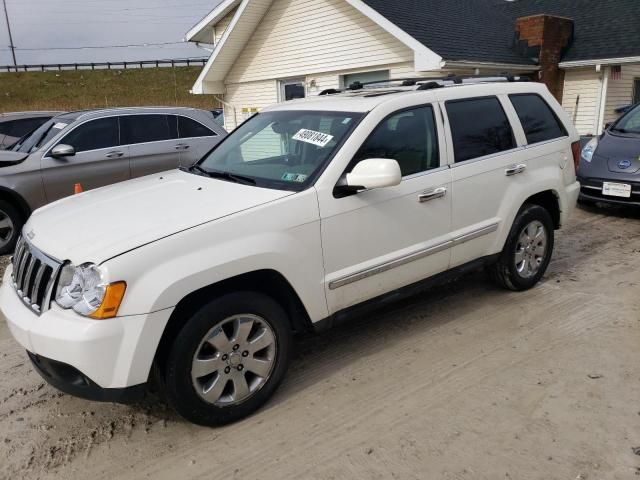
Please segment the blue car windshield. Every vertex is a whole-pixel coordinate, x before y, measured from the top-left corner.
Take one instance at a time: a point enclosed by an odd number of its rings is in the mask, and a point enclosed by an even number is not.
[[[623,133],[627,133],[640,134],[640,104],[639,104],[622,117],[616,123],[612,128],[612,130]]]

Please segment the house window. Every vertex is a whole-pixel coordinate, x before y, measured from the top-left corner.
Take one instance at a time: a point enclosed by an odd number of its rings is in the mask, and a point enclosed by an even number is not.
[[[384,70],[382,71],[374,71],[351,74],[343,75],[341,79],[342,86],[345,88],[356,82],[364,83],[371,82],[382,82],[390,80],[390,74],[389,70]]]
[[[305,98],[306,94],[305,87],[305,78],[299,78],[295,79],[281,80],[280,83],[280,101],[282,102],[296,99]]]
[[[640,103],[640,78],[636,78],[634,79],[633,100],[633,104],[635,104]]]

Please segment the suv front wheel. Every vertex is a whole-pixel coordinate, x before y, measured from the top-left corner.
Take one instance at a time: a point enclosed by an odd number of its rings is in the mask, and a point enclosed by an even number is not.
[[[172,345],[165,368],[164,385],[168,400],[181,416],[194,423],[210,426],[226,424],[247,416],[263,405],[273,393],[283,378],[287,370],[292,342],[290,323],[286,314],[280,305],[268,296],[253,292],[238,292],[222,296],[205,305],[188,319]]]
[[[518,213],[498,261],[490,267],[490,272],[498,284],[507,289],[521,291],[529,289],[536,285],[545,273],[552,255],[554,244],[554,230],[552,218],[548,211],[541,206],[533,204],[525,204]]]

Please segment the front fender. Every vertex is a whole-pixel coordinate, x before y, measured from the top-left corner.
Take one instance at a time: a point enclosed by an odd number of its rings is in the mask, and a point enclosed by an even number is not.
[[[287,205],[270,205],[185,231],[157,241],[109,260],[104,265],[111,281],[123,280],[127,282],[127,290],[118,314],[120,316],[153,312],[173,307],[182,299],[192,292],[213,284],[247,273],[259,270],[276,270],[293,286],[313,322],[326,317],[328,313],[323,284],[324,276],[317,201],[304,191]]]

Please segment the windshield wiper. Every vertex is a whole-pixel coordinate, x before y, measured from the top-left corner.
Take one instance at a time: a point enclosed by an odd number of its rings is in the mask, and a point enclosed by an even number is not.
[[[201,167],[197,164],[195,164],[188,167],[184,167],[184,166],[179,167],[180,170],[189,172],[193,173],[194,171],[198,173],[195,173],[201,175],[205,176],[209,176],[209,171],[206,170]]]
[[[640,134],[640,131],[634,130],[630,130],[622,128],[614,128],[610,129],[615,132],[627,134]]]
[[[192,172],[197,172],[197,174],[213,178],[249,185],[256,185],[256,181],[252,178],[240,175],[222,171],[213,170],[209,170],[202,168],[199,164],[195,164],[190,167],[183,169]]]
[[[227,172],[214,170],[205,170],[198,167],[203,171],[210,177],[247,185],[256,185],[256,182],[253,178]]]

